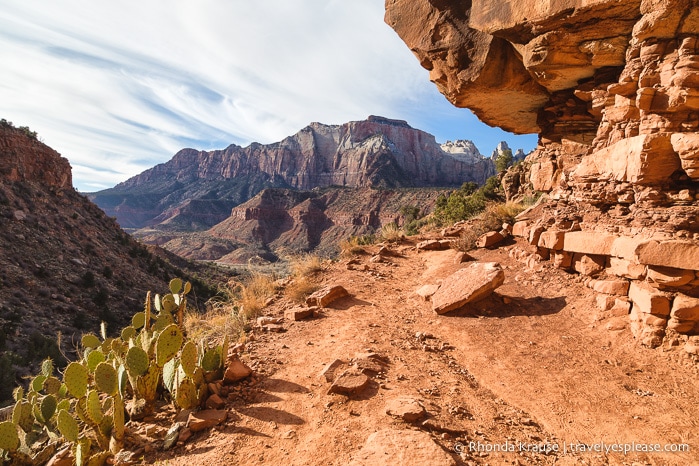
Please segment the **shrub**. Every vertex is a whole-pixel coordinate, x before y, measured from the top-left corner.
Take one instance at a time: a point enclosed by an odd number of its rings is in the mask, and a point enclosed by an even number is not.
[[[347,239],[343,240],[339,242],[340,256],[343,257],[348,257],[353,255],[360,254],[365,252],[364,248],[360,245],[358,236],[351,236]]]
[[[381,240],[388,242],[394,242],[398,241],[403,238],[403,233],[396,223],[390,223],[389,224],[383,225],[380,231],[379,236]]]

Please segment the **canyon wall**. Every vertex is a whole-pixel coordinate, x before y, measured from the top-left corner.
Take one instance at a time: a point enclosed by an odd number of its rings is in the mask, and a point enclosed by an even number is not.
[[[441,92],[456,106],[470,108],[484,122],[518,133],[539,133],[539,146],[518,169],[505,176],[507,195],[514,199],[527,190],[547,193],[547,200],[518,225],[519,233],[539,248],[539,259],[551,259],[558,266],[601,280],[616,282],[613,294],[610,283],[592,285],[601,295],[600,305],[609,311],[617,294],[629,305],[627,312],[635,335],[646,345],[659,346],[665,338],[699,334],[699,280],[699,83],[699,2],[692,0],[559,0],[555,1],[451,0],[386,0],[386,21],[412,50]]]
[[[466,141],[458,141],[442,148],[431,134],[410,127],[407,122],[372,116],[366,120],[334,125],[314,123],[279,142],[265,145],[254,143],[246,147],[232,145],[224,150],[202,151],[182,149],[169,161],[146,171],[111,189],[90,195],[91,199],[109,214],[116,217],[122,226],[132,228],[159,225],[166,229],[194,230],[208,228],[225,219],[231,208],[251,198],[264,188],[277,187],[305,190],[331,186],[389,188],[438,186],[458,186],[467,181],[482,183],[495,173],[493,160],[482,155]],[[193,201],[202,201],[197,204],[198,216],[185,218],[182,213],[192,211],[182,204]],[[205,204],[209,201],[216,202],[209,212]]]

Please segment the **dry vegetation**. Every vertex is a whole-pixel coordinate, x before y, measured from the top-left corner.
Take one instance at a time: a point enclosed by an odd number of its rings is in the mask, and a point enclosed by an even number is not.
[[[460,237],[453,245],[457,249],[466,252],[473,249],[478,238],[485,233],[495,230],[500,230],[504,223],[512,223],[517,215],[524,210],[525,206],[523,204],[510,202],[504,203],[491,203],[487,205],[484,211],[476,216],[468,222],[468,227]]]
[[[309,254],[294,256],[289,259],[291,274],[291,281],[287,286],[285,290],[286,296],[294,302],[301,303],[305,301],[306,297],[318,289],[318,286],[315,279],[316,274],[323,270],[321,259],[317,256]]]

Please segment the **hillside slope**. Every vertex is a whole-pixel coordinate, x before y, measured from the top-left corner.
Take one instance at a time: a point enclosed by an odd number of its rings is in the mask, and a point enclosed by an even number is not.
[[[71,169],[67,160],[26,132],[4,121],[0,128],[0,401],[7,399],[19,376],[28,374],[31,364],[49,354],[59,362],[63,359],[55,344],[57,333],[62,333],[63,351],[73,351],[73,342],[84,332],[97,332],[101,321],[106,321],[110,330],[115,331],[123,326],[142,305],[146,292],[166,289],[167,280],[183,272],[166,261],[151,254],[147,248],[134,240],[98,207],[74,190],[71,184]]]

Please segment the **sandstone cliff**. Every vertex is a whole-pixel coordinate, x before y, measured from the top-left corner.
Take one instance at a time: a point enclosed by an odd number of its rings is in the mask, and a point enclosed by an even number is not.
[[[536,260],[552,260],[555,266],[604,280],[590,286],[600,293],[600,307],[627,315],[633,332],[645,345],[658,346],[666,337],[676,342],[675,336],[699,334],[699,278],[699,41],[699,2],[692,0],[497,1],[493,0],[386,0],[386,20],[413,51],[440,90],[454,105],[471,108],[483,121],[517,133],[539,132],[539,146],[533,155],[505,176],[507,196],[516,197],[528,189],[548,193],[548,200],[521,219],[517,231],[539,249]],[[621,304],[614,304],[614,295],[621,296]]]
[[[277,143],[266,145],[254,143],[244,148],[234,145],[222,150],[208,152],[185,149],[177,153],[169,162],[157,166],[111,189],[96,193],[90,197],[110,215],[116,217],[122,226],[133,228],[161,224],[161,229],[180,230],[208,228],[225,219],[230,209],[252,197],[266,187],[279,187],[303,190],[330,186],[394,188],[398,187],[457,186],[466,181],[482,183],[495,172],[492,161],[480,155],[477,150],[459,148],[455,157],[441,148],[432,135],[412,128],[405,122],[372,116],[366,120],[337,125],[311,124],[296,134]],[[198,217],[177,217],[191,202],[197,202]],[[202,206],[212,200],[217,203],[210,210]]]

